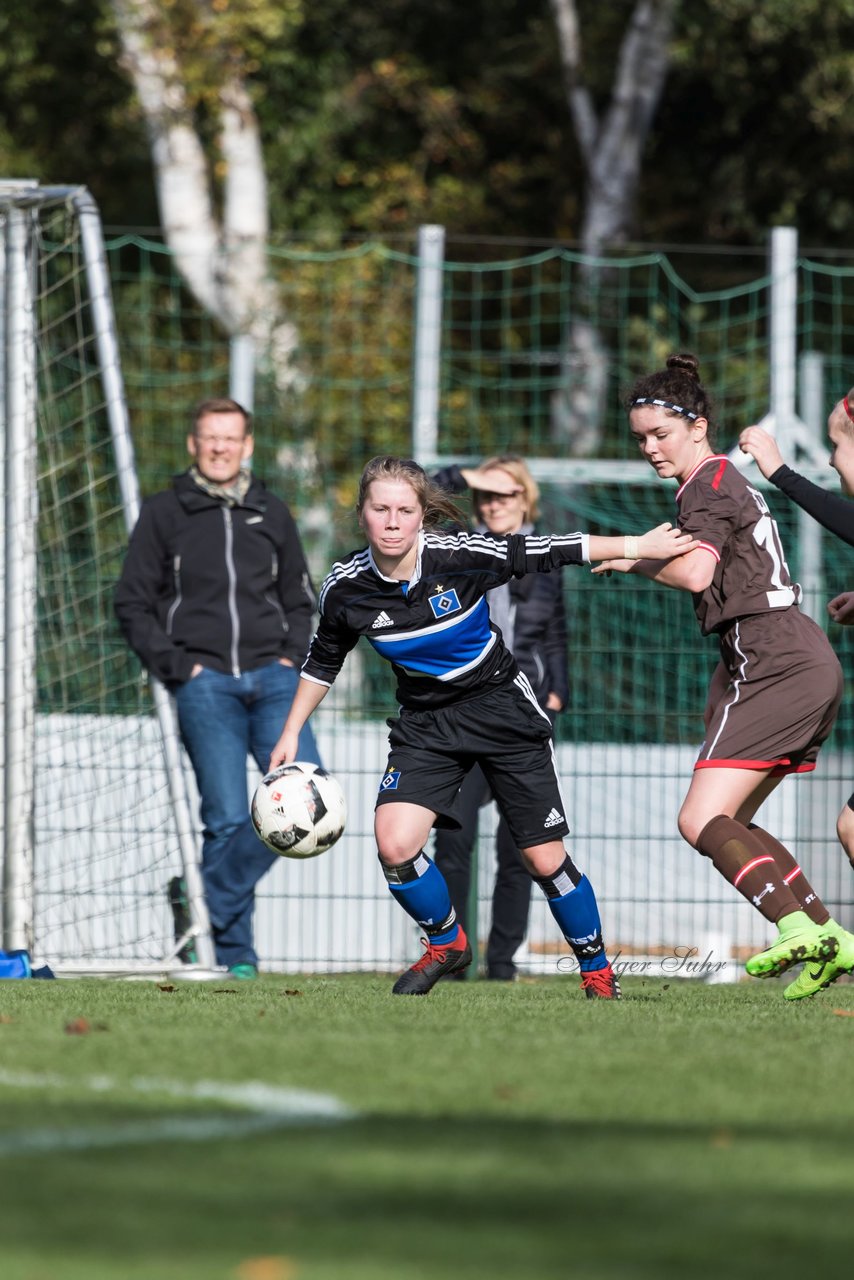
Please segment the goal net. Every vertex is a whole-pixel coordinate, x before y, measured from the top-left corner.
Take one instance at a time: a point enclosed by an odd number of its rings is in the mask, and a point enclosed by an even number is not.
[[[111,599],[139,499],[126,403],[146,492],[181,465],[188,411],[203,394],[221,394],[228,381],[228,340],[191,300],[167,246],[138,236],[118,236],[104,251],[97,212],[86,190],[0,183],[0,251],[3,450],[3,733],[3,946],[24,947],[62,972],[178,972],[167,883],[183,871],[193,908],[201,972],[214,964],[199,877],[196,799],[163,689],[146,681],[114,622]],[[542,530],[639,531],[673,515],[673,495],[630,461],[617,387],[673,349],[698,350],[712,385],[725,390],[723,422],[756,421],[769,407],[768,279],[702,297],[684,291],[657,255],[614,264],[602,277],[596,327],[607,355],[600,457],[569,460],[566,438],[549,435],[553,397],[563,391],[566,319],[582,293],[584,263],[564,250],[506,262],[434,263],[431,296],[445,299],[418,341],[418,257],[376,244],[338,250],[297,245],[269,252],[283,311],[297,331],[306,386],[285,405],[274,375],[259,370],[254,408],[257,470],[293,505],[318,582],[333,558],[357,544],[352,508],[361,465],[375,452],[414,453],[430,465],[517,450],[528,458],[542,487]],[[571,828],[570,852],[595,883],[610,946],[656,973],[673,971],[679,947],[734,959],[764,944],[765,924],[680,838],[674,821],[702,731],[702,706],[715,649],[698,637],[689,599],[632,578],[608,581],[568,570],[570,702],[557,727],[557,756]],[[393,905],[377,866],[371,819],[396,700],[386,665],[360,645],[314,720],[322,758],[346,789],[349,813],[346,835],[328,855],[301,863],[281,858],[259,886],[254,934],[264,970],[325,972],[400,969],[419,954],[417,927]],[[854,919],[851,873],[834,837],[834,817],[850,791],[854,713],[848,696],[814,778],[782,786],[769,803],[765,824],[796,850],[818,892],[847,927]],[[819,419],[834,388],[850,387],[854,268],[798,262],[797,350],[825,353],[827,382]],[[814,616],[854,579],[854,552],[812,526],[786,499],[768,492],[790,561]],[[524,972],[553,975],[569,956],[540,895],[535,892],[527,941],[517,961]],[[473,903],[481,945],[490,926],[496,813],[482,809]],[[418,439],[419,402],[408,404],[412,382],[434,393],[432,439]],[[832,635],[847,671],[854,636]],[[108,277],[115,293],[123,361],[119,364]],[[432,344],[436,377],[419,380]]]
[[[109,971],[170,967],[177,949],[167,899],[167,883],[188,860],[194,889],[195,845],[165,694],[159,720],[113,619],[112,594],[138,501],[97,208],[85,188],[43,188],[34,183],[0,183],[0,271],[3,287],[3,523],[4,645],[3,944],[6,949],[23,948],[60,970]]]

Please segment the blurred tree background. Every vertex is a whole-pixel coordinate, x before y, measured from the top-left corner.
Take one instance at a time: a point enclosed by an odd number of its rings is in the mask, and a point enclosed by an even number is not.
[[[156,0],[187,77],[202,138],[212,118],[200,24],[233,48],[264,139],[272,238],[409,234],[418,223],[441,222],[452,236],[578,243],[584,210],[585,169],[566,98],[557,30],[551,0],[361,0]],[[667,76],[646,142],[629,239],[671,245],[757,246],[773,223],[796,224],[804,245],[847,250],[854,230],[854,187],[850,172],[854,85],[854,2],[799,0],[685,0],[674,4]],[[159,224],[150,151],[141,109],[120,62],[120,42],[110,0],[6,0],[0,13],[0,173],[55,183],[86,182],[108,226],[156,228]],[[639,7],[634,0],[577,0],[584,82],[594,109],[604,114],[627,26]]]

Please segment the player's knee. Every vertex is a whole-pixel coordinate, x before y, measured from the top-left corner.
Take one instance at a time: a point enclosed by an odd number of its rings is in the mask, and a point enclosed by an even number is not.
[[[678,815],[677,823],[679,832],[683,839],[694,848],[697,848],[700,835],[706,823],[706,817],[701,817],[685,806],[683,806]]]
[[[421,851],[423,842],[416,835],[384,825],[377,824],[375,833],[378,855],[381,862],[388,866],[398,866],[412,859]]]
[[[378,856],[381,863],[386,867],[398,867],[407,862],[412,861],[418,851],[413,852],[411,848],[391,847],[378,847]]]
[[[854,811],[848,802],[843,808],[839,815],[836,826],[838,838],[850,861],[854,866]]]

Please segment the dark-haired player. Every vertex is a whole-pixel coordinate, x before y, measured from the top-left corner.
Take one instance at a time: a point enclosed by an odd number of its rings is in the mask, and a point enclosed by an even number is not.
[[[812,771],[821,746],[832,728],[842,694],[842,671],[824,632],[798,608],[799,589],[790,578],[776,525],[762,495],[713,444],[714,427],[710,399],[700,381],[696,356],[669,356],[665,368],[637,380],[625,399],[631,432],[644,457],[662,479],[676,478],[678,524],[700,544],[685,556],[666,563],[620,559],[598,568],[638,573],[661,584],[690,591],[702,633],[718,635],[721,656],[710,685],[705,714],[706,734],[678,820],[680,833],[778,929],[772,946],[747,961],[747,972],[760,977],[779,974],[803,960],[811,973],[822,975],[831,960],[840,971],[854,969],[854,938],[833,921],[789,850],[751,819],[786,774]],[[785,994],[790,1000],[813,993],[791,984]]]
[[[627,552],[669,559],[695,544],[666,524],[637,538],[597,537],[579,533],[553,537],[439,532],[442,523],[463,524],[464,516],[416,463],[395,457],[377,457],[367,464],[361,476],[357,512],[369,545],[334,565],[320,592],[320,622],[303,668],[293,704],[269,765],[295,760],[299,733],[332,684],[350,650],[363,635],[395,671],[400,714],[392,723],[388,763],[379,787],[374,828],[382,869],[394,898],[427,934],[426,954],[394,983],[394,994],[426,994],[442,976],[462,970],[471,962],[471,949],[455,915],[444,877],[423,849],[435,823],[455,823],[460,786],[473,765],[479,764],[527,867],[546,894],[553,915],[579,961],[585,994],[592,998],[619,999],[619,988],[604,948],[593,886],[568,857],[562,839],[569,833],[552,747],[550,722],[489,615],[486,592],[515,577]]]

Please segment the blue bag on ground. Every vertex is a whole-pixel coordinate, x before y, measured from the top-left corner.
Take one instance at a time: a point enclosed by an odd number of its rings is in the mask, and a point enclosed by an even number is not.
[[[29,954],[26,950],[0,951],[0,978],[25,978],[31,976],[31,967]]]
[[[28,951],[24,950],[14,950],[8,951],[0,950],[0,979],[21,978],[53,978],[56,976],[46,964],[37,969],[32,968]]]

